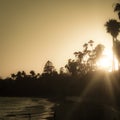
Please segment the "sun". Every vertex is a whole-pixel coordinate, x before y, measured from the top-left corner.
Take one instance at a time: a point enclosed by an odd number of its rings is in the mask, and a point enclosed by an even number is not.
[[[113,55],[112,50],[108,49],[105,49],[102,56],[97,62],[98,69],[100,69],[111,72],[112,70],[113,59]],[[116,58],[114,59],[115,65],[115,70],[118,70],[118,62]]]

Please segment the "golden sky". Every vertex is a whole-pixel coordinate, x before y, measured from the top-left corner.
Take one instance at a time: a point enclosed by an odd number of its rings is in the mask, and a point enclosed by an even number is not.
[[[105,22],[111,18],[117,18],[117,13],[113,13],[113,7],[118,0],[0,0],[0,59],[0,76],[4,77],[8,76],[12,73],[16,73],[19,70],[24,70],[27,72],[34,70],[41,73],[43,69],[43,67],[47,60],[53,61],[54,66],[58,69],[66,64],[68,59],[74,57],[73,53],[82,49],[82,45],[90,40],[94,40],[96,44],[101,43],[105,45],[106,47],[111,48],[111,35],[107,34],[104,26]]]

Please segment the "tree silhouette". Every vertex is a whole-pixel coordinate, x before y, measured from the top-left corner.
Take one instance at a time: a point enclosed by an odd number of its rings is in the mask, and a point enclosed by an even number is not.
[[[93,51],[93,45],[94,41],[92,40],[88,41],[88,42],[90,45]]]
[[[84,55],[87,54],[88,50],[88,43],[84,43],[86,44],[83,44],[83,53]]]
[[[95,47],[95,54],[96,52],[95,57],[96,60],[100,59],[101,56],[105,47],[103,46],[105,45],[99,44]]]
[[[81,63],[84,55],[81,51],[77,52],[74,52],[75,57],[77,58],[80,63]]]
[[[34,70],[31,70],[30,73],[32,78],[34,78],[36,75]]]
[[[100,44],[98,44],[94,49],[92,44],[92,46],[90,45],[92,48],[92,50],[88,50],[88,56],[89,56],[87,60],[87,65],[88,71],[95,71],[97,67],[96,62],[97,64],[97,62],[101,57],[104,50],[104,45]]]
[[[20,71],[18,71],[16,75],[16,80],[22,80],[22,72]]]
[[[45,65],[44,68],[43,73],[47,74],[51,74],[55,71],[55,67],[54,67],[52,62],[48,60]]]
[[[77,74],[77,62],[74,60],[69,59],[67,65],[65,65],[65,69],[66,67],[67,69],[72,76],[76,76]]]
[[[27,78],[27,75],[25,71],[20,72],[22,71],[18,71],[16,74],[12,73],[11,76],[12,79],[15,80],[19,80]]]
[[[59,71],[60,71],[60,75],[64,75],[65,73],[64,67],[61,67]]]
[[[13,73],[12,72],[11,77],[14,81],[16,79],[16,75]]]
[[[119,55],[120,47],[120,41],[117,40],[114,44],[115,48],[114,49],[115,54],[116,52],[116,56],[118,60],[118,61],[120,65],[120,53]],[[120,3],[116,3],[115,7],[114,8],[114,12],[117,12],[119,20],[120,20]],[[120,66],[118,64],[118,66],[120,70]]]
[[[77,62],[76,66],[77,64],[76,68],[79,76],[80,75],[84,75],[86,72],[86,60],[84,59],[86,55],[88,50],[87,51],[87,46],[89,45],[85,44],[83,46],[84,49],[83,52],[79,51],[78,52],[74,52],[74,54],[76,58],[76,64]]]
[[[120,3],[116,3],[116,4],[114,8],[114,12],[117,12],[118,14],[119,20],[120,18]]]
[[[36,76],[37,79],[40,78],[40,73],[37,73]]]
[[[117,37],[120,31],[120,22],[118,22],[118,21],[114,19],[111,19],[105,23],[105,26],[108,33],[110,33],[113,38],[113,42],[115,42],[117,39]]]
[[[115,43],[114,41],[114,52],[118,61],[118,67],[120,71],[120,64],[119,66],[120,62],[120,41],[118,40],[117,39]]]
[[[99,60],[102,55],[104,49],[104,45],[100,44],[99,44],[95,47],[93,47],[93,45],[94,41],[92,40],[88,41],[90,42],[84,44],[83,47],[83,51],[74,52],[74,54],[76,58],[76,60],[71,60],[71,58],[68,62],[67,66],[66,66],[67,68],[70,72],[71,73],[73,74],[73,70],[78,74],[85,75],[90,71],[95,71],[97,67],[97,63],[96,65],[98,58]]]
[[[113,39],[112,38],[113,46],[113,63],[112,68],[114,72],[115,69],[114,56],[114,52],[115,46],[114,45],[116,44],[118,33],[119,35],[120,29],[120,22],[118,22],[118,21],[114,19],[111,19],[105,23],[105,26],[108,33],[110,33]]]
[[[23,78],[26,78],[27,76],[26,72],[24,71],[23,70],[21,74]]]

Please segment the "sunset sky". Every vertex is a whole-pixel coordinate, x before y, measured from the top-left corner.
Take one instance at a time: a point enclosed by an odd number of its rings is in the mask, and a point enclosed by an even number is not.
[[[117,13],[113,13],[114,6],[116,2],[119,2],[119,0],[0,0],[0,59],[0,77],[8,77],[11,73],[15,73],[19,70],[21,71],[23,70],[27,72],[31,70],[35,70],[35,72],[42,72],[45,64],[47,60],[51,60],[58,71],[60,67],[64,67],[67,62],[68,58],[73,58],[73,53],[82,49],[82,45],[90,40],[94,40],[96,44],[100,43],[105,45],[109,50],[111,47],[111,42],[112,38],[106,31],[104,26],[105,22],[112,18],[117,18]]]

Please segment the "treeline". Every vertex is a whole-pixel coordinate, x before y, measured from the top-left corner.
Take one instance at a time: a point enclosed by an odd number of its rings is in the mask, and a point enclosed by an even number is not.
[[[105,98],[109,96],[109,84],[113,85],[112,86],[113,92],[115,92],[115,96],[119,99],[120,78],[119,71],[112,73],[107,72],[109,71],[104,71],[98,68],[97,65],[97,60],[101,58],[103,50],[104,50],[104,46],[100,44],[94,47],[93,43],[94,43],[91,39],[89,42],[84,44],[83,47],[83,51],[74,52],[75,58],[76,59],[69,59],[67,64],[63,67],[60,68],[60,72],[58,73],[55,68],[52,62],[48,60],[45,65],[44,68],[43,73],[35,73],[32,69],[28,75],[25,71],[18,71],[17,73],[13,73],[12,72],[11,77],[3,79],[0,80],[0,96],[14,96],[29,97],[33,96],[34,97],[52,97],[63,98],[67,96],[83,96],[81,97],[91,96],[94,98],[98,97],[97,98],[101,97]],[[107,84],[105,82],[109,81]]]
[[[7,78],[4,80],[0,80],[0,96],[9,96],[28,97],[45,97],[58,98],[62,98],[62,99],[67,96],[75,96],[86,97],[94,99],[107,100],[113,97],[118,101],[120,100],[120,76],[118,71],[114,73],[110,73],[102,71],[93,71],[88,73],[84,76],[79,77],[77,76],[73,76],[62,74],[50,74],[44,75],[39,77],[26,75],[26,76],[19,79],[14,80],[11,78]]]
[[[75,52],[74,51],[75,59],[69,59],[67,64],[63,67],[60,68],[60,72],[58,73],[55,68],[52,62],[48,60],[46,63],[42,74],[38,73],[35,73],[34,70],[31,70],[29,74],[28,73],[27,75],[25,71],[18,71],[17,73],[13,73],[12,72],[11,77],[3,79],[0,80],[0,96],[58,96],[75,95],[79,95],[82,90],[84,89],[87,84],[89,84],[90,77],[92,77],[91,72],[93,75],[93,72],[98,71],[97,65],[96,63],[98,59],[102,56],[102,53],[104,49],[104,46],[100,44],[94,47],[93,43],[94,43],[91,39],[89,42],[84,44],[83,46],[83,50],[81,51]]]
[[[103,57],[104,56],[103,53],[105,47],[103,46],[105,45],[99,44],[96,46],[94,46],[94,42],[95,41],[91,40],[89,41],[83,45],[83,50],[81,51],[74,52],[75,58],[73,59],[69,59],[66,65],[65,66],[60,68],[59,72],[57,71],[56,71],[55,67],[52,62],[48,60],[45,65],[43,69],[43,71],[40,75],[40,73],[35,73],[34,69],[33,71],[32,69],[28,75],[25,71],[18,71],[17,73],[13,73],[10,75],[11,76],[5,79],[18,80],[35,79],[40,78],[44,76],[47,76],[52,75],[50,76],[59,75],[72,76],[76,77],[80,77],[84,76],[88,73],[92,71],[96,71],[96,70],[100,69],[97,64],[99,59]]]

